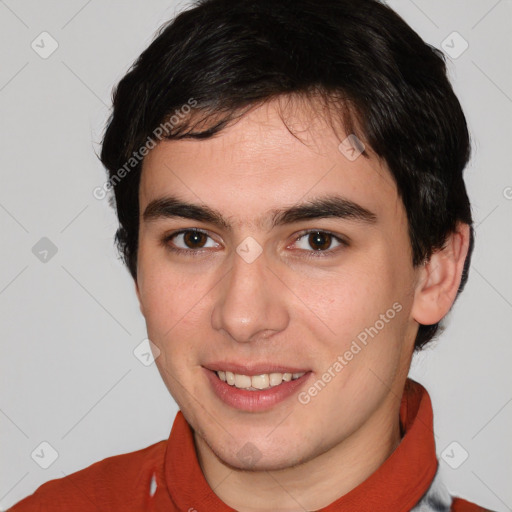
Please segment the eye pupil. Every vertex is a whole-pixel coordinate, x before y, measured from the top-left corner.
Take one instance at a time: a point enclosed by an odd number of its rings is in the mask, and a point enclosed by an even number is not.
[[[316,250],[325,250],[329,248],[331,244],[332,240],[332,235],[325,233],[319,232],[310,233],[308,240],[311,247]]]
[[[204,233],[197,231],[189,231],[184,234],[183,239],[186,245],[190,248],[195,248],[204,246],[206,242],[206,236]]]

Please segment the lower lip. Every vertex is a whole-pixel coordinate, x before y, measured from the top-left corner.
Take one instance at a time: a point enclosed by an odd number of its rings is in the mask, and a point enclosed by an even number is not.
[[[205,369],[208,378],[216,395],[226,404],[237,409],[250,412],[259,412],[269,410],[275,405],[285,400],[295,393],[299,388],[303,386],[310,376],[311,372],[307,372],[301,377],[264,390],[252,391],[237,388],[228,384],[220,379],[214,371]]]

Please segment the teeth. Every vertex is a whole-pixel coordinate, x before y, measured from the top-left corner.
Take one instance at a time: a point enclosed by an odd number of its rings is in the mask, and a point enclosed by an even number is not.
[[[222,381],[226,382],[230,385],[240,389],[253,390],[262,390],[279,385],[283,382],[288,382],[299,378],[303,376],[306,372],[290,373],[274,373],[251,376],[237,374],[227,371],[216,371],[217,375]]]
[[[251,386],[251,378],[252,377],[244,375],[236,374],[234,375],[235,387],[240,388],[247,388]]]
[[[281,384],[283,375],[280,373],[273,373],[269,374],[269,382],[270,386],[273,386]]]
[[[252,387],[262,390],[270,387],[270,378],[268,374],[262,374],[264,375],[252,376],[251,379],[251,383]]]

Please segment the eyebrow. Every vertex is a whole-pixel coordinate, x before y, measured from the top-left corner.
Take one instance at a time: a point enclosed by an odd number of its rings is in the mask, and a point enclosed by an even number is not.
[[[324,218],[337,218],[351,220],[368,224],[374,224],[378,221],[376,214],[349,199],[336,195],[328,195],[288,207],[270,210],[270,218],[271,228],[302,221]],[[218,211],[207,206],[187,202],[173,196],[166,196],[151,201],[144,210],[143,219],[146,223],[162,219],[179,218],[184,218],[212,224],[220,228],[231,230],[232,226]],[[258,224],[263,224],[261,219]]]

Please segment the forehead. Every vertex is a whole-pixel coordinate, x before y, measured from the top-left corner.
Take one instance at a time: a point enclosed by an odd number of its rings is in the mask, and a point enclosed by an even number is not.
[[[347,152],[347,133],[326,120],[325,113],[302,103],[290,105],[285,109],[275,100],[253,109],[211,138],[162,141],[146,157],[143,164],[139,197],[141,212],[150,201],[169,195],[198,204],[206,204],[217,210],[222,211],[236,223],[254,223],[264,211],[302,202],[328,193],[341,195],[373,211],[383,211],[400,207],[394,181],[385,164],[366,146],[367,156]]]

